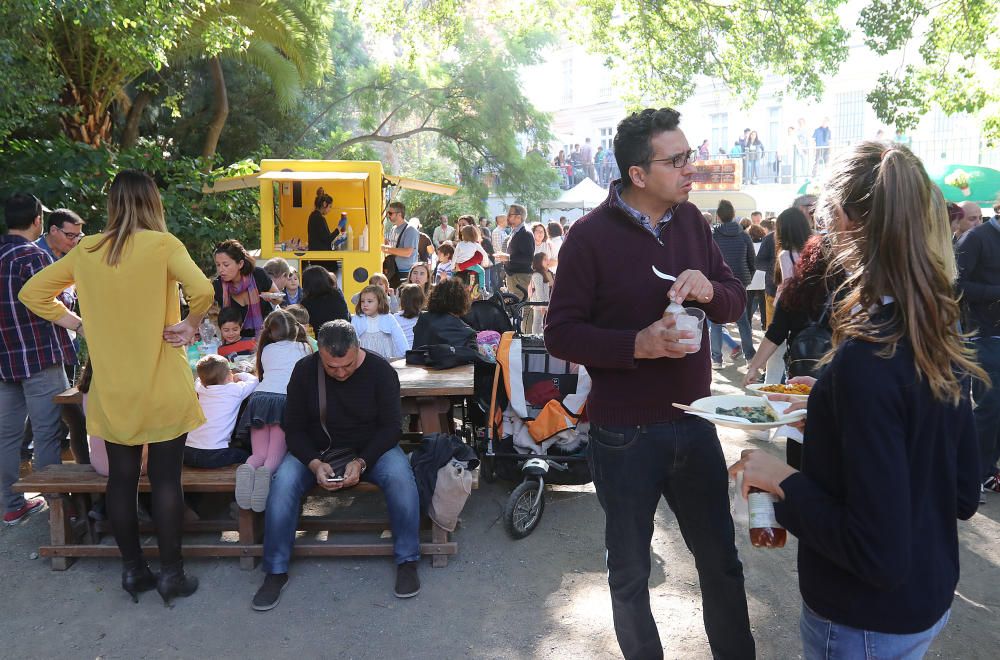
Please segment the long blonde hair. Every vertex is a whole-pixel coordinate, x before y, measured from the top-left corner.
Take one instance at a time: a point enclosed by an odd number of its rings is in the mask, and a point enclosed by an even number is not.
[[[138,230],[148,230],[162,232],[167,231],[161,198],[157,187],[153,179],[143,172],[135,170],[122,170],[115,177],[109,190],[107,206],[108,210],[108,220],[104,235],[97,244],[88,249],[92,252],[97,252],[106,244],[111,243],[105,258],[108,265],[113,267],[119,264],[131,238]]]
[[[962,396],[961,380],[968,375],[988,381],[985,372],[976,364],[958,329],[960,310],[953,286],[956,270],[949,234],[949,222],[940,189],[932,185],[920,160],[904,145],[867,141],[856,145],[834,168],[821,199],[821,211],[831,218],[839,207],[855,225],[853,229],[836,234],[836,250],[830,269],[842,268],[849,276],[841,289],[845,294],[835,308],[832,317],[833,347],[854,338],[886,346],[880,355],[891,358],[899,341],[905,337],[912,346],[918,378],[926,378],[935,399],[957,405]],[[890,317],[877,312],[885,295],[895,300]]]

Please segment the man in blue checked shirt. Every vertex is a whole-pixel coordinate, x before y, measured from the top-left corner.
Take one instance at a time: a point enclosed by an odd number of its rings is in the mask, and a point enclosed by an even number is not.
[[[5,525],[16,525],[44,507],[44,499],[39,497],[28,499],[10,490],[19,477],[21,440],[26,416],[30,419],[34,430],[34,468],[38,470],[50,464],[61,462],[60,411],[52,399],[69,385],[64,366],[75,364],[76,354],[68,332],[31,313],[17,298],[21,288],[34,274],[52,263],[52,257],[34,243],[42,233],[42,213],[47,210],[34,195],[17,193],[5,203],[5,217],[8,233],[0,237],[0,485],[2,492]]]

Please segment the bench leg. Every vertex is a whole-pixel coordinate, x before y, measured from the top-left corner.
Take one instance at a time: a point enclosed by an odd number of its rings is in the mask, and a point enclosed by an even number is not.
[[[436,544],[444,543],[448,543],[448,531],[432,521],[431,528],[432,542]],[[442,568],[447,566],[448,562],[448,555],[442,554],[432,555],[431,563],[433,568]]]
[[[239,541],[239,545],[244,549],[257,543],[256,523],[258,518],[256,513],[251,510],[239,509],[238,527]],[[253,570],[256,565],[256,558],[251,555],[242,555],[240,558],[240,568],[243,570]]]
[[[66,546],[73,537],[70,522],[66,512],[63,498],[58,495],[49,500],[49,521],[51,545],[56,546]],[[68,569],[72,564],[74,560],[68,557],[52,557],[51,562],[51,568],[55,571],[63,571]]]

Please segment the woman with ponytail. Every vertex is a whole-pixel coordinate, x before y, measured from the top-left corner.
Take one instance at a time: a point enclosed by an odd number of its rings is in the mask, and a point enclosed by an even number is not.
[[[798,572],[803,605],[800,626],[806,659],[870,657],[866,650],[877,647],[879,657],[921,658],[947,621],[959,574],[957,523],[974,515],[979,499],[978,450],[969,393],[971,379],[987,376],[972,359],[958,328],[959,306],[953,286],[956,274],[946,210],[940,191],[932,185],[921,163],[905,146],[863,141],[833,169],[819,208],[836,226],[831,267],[847,275],[832,313],[833,348],[809,397],[801,472],[761,450],[747,450],[730,472],[744,471],[744,489],[754,486],[777,495],[776,520],[799,539]]]

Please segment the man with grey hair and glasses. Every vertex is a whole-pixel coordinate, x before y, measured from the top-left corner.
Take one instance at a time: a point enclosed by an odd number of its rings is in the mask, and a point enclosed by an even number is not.
[[[288,384],[283,426],[289,452],[274,475],[267,500],[262,568],[267,576],[251,602],[254,610],[263,611],[275,608],[288,581],[288,571],[303,497],[317,486],[331,492],[350,488],[362,480],[376,484],[384,493],[389,514],[397,573],[394,594],[401,599],[416,596],[420,587],[418,575],[420,506],[417,485],[409,462],[398,444],[401,434],[401,406],[399,378],[395,370],[384,358],[360,348],[355,330],[349,322],[338,320],[325,323],[317,334],[318,352],[297,361]],[[331,464],[330,450],[352,449],[355,457],[337,472]]]

